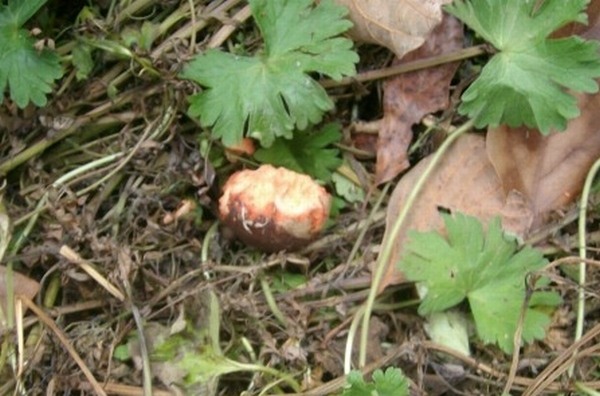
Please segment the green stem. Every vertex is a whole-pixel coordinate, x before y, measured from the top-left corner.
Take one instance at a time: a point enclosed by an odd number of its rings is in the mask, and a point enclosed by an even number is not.
[[[380,285],[388,265],[393,265],[396,263],[389,263],[392,253],[392,247],[398,237],[399,233],[407,218],[410,210],[424,185],[445,153],[454,142],[462,135],[471,129],[474,124],[474,120],[470,120],[450,134],[433,156],[431,161],[412,189],[393,226],[386,244],[382,249],[377,261],[375,271],[372,280],[369,295],[365,304],[365,311],[362,318],[362,326],[359,355],[359,367],[365,366],[366,362],[366,355],[368,343],[368,334],[369,322],[375,299],[378,294]]]
[[[34,144],[12,157],[0,163],[0,175],[6,175],[11,170],[32,158],[42,153],[49,147],[76,132],[84,122],[75,122],[70,128],[66,129],[53,137],[45,138]]]
[[[40,215],[45,209],[47,207],[48,197],[48,192],[45,192],[42,197],[38,202],[32,214],[28,219],[27,223],[25,227],[15,240],[11,248],[11,256],[15,256],[20,250],[26,239],[31,232],[38,219]],[[17,225],[16,221],[14,225]]]
[[[340,80],[325,79],[318,82],[325,88],[330,88],[353,84],[357,82],[365,82],[382,79],[400,74],[406,73],[429,68],[436,66],[469,58],[481,55],[487,52],[485,45],[476,46],[462,49],[449,53],[434,56],[392,66],[387,68],[364,72],[352,77],[345,77]]]
[[[126,19],[131,18],[138,12],[146,8],[151,6],[154,0],[138,0],[129,3],[125,8],[114,14],[115,16],[115,21],[108,20],[107,23],[111,24],[118,25],[122,24]]]
[[[228,359],[227,360],[231,363],[238,367],[240,371],[246,371],[263,372],[271,375],[275,377],[279,378],[284,381],[296,392],[300,392],[301,388],[300,384],[294,380],[291,376],[282,373],[277,370],[270,367],[257,364],[246,363],[242,363]]]
[[[106,174],[106,175],[82,190],[77,192],[77,196],[82,196],[105,183],[115,175],[125,166],[126,166],[150,136],[151,139],[155,140],[163,134],[172,123],[176,113],[173,107],[169,105],[160,120],[155,123],[151,123],[146,127],[144,132],[136,144],[129,152],[125,158],[113,169]],[[126,154],[124,153],[117,153],[112,155],[120,157]]]
[[[575,382],[574,386],[581,394],[589,396],[600,396],[600,392],[597,391],[591,388],[580,382]]]
[[[351,371],[352,359],[352,354],[354,343],[360,322],[360,318],[365,316],[365,310],[366,306],[364,305],[359,308],[359,309],[354,316],[351,323],[346,343],[344,363],[344,372],[346,375]]]
[[[346,262],[346,266],[350,266],[359,249],[366,234],[370,227],[369,227],[374,221],[375,216],[379,209],[392,183],[387,183],[381,192],[379,197],[369,214],[355,242]]]
[[[283,326],[287,328],[287,321],[285,317],[278,307],[269,285],[267,281],[265,276],[261,274],[260,279],[261,286],[267,303],[274,315]]]
[[[210,245],[212,240],[215,236],[217,234],[219,222],[215,221],[209,228],[204,237],[201,252],[201,263],[204,264],[208,261],[208,257]],[[208,280],[210,275],[205,274]]]
[[[71,126],[51,137],[44,138],[30,146],[26,149],[12,157],[0,162],[0,175],[5,175],[13,169],[44,152],[47,148],[72,135],[80,131],[84,126],[88,126],[94,119],[94,126],[98,125],[104,127],[109,127],[114,124],[117,120],[110,116],[103,117],[102,119],[97,119],[100,117],[120,106],[133,100],[138,93],[138,91],[124,94],[107,104],[95,108],[83,116],[77,118]]]
[[[587,175],[583,189],[579,211],[578,232],[579,256],[582,260],[585,260],[587,255],[586,246],[586,237],[587,205],[593,181],[600,167],[600,158],[592,166]],[[578,293],[577,317],[574,342],[580,340],[583,334],[583,330],[585,311],[585,291],[584,287],[586,279],[586,265],[585,261],[579,262]],[[574,362],[568,369],[569,378],[573,375],[574,369]],[[574,350],[573,355],[577,354],[577,350]]]
[[[142,373],[143,396],[152,396],[152,375],[149,349],[144,330],[144,321],[140,312],[136,305],[131,302],[131,291],[129,285],[127,285],[127,291],[129,303],[129,307],[131,310],[138,333],[138,341],[140,345],[140,350],[143,368]]]
[[[55,181],[52,185],[55,188],[60,188],[64,186],[68,181],[73,179],[80,175],[84,174],[90,170],[100,167],[108,163],[113,162],[118,159],[124,155],[124,153],[115,153],[95,160],[83,165],[78,167],[67,173],[63,175]]]

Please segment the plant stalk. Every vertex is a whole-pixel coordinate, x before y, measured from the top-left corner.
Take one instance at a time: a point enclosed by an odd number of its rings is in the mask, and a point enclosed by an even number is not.
[[[395,242],[408,216],[410,210],[426,182],[445,153],[456,140],[474,126],[474,120],[470,120],[464,124],[449,135],[437,151],[433,156],[431,161],[411,191],[406,202],[393,225],[390,236],[378,257],[370,288],[369,295],[365,304],[365,310],[362,317],[362,329],[360,342],[359,359],[359,367],[364,367],[366,363],[366,355],[368,344],[369,326],[369,322],[376,296],[378,295],[380,285],[388,265],[394,265],[397,263],[389,263],[392,252],[392,246]]]
[[[574,338],[574,342],[578,341],[582,338],[585,313],[585,295],[586,265],[585,260],[587,256],[586,241],[586,235],[587,207],[590,193],[593,181],[600,168],[600,158],[592,166],[586,177],[582,194],[579,211],[578,232],[579,258],[583,260],[579,264],[578,289],[577,318]],[[567,372],[570,378],[574,372],[575,359]],[[573,353],[573,357],[578,353],[577,349]]]

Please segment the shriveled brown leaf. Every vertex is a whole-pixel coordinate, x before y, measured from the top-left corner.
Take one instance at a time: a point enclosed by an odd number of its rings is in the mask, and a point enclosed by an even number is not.
[[[12,278],[13,297],[24,296],[30,300],[34,298],[40,287],[38,282],[18,273],[13,271]],[[0,261],[1,261],[7,248],[11,238],[11,223],[5,207],[2,201],[2,196],[0,193]],[[0,308],[5,316],[7,312],[8,292],[8,271],[6,267],[0,265]],[[3,324],[0,320],[0,330],[2,330]]]
[[[595,160],[600,157],[600,135],[597,128],[600,123],[600,94],[590,95],[579,94],[578,99],[581,115],[569,122],[566,130],[544,137],[537,131],[522,127],[513,129],[503,126],[488,131],[487,144],[487,152],[500,178],[504,194],[514,190],[521,192],[530,202],[534,215],[533,228],[543,224],[549,212],[559,209],[572,202],[581,191],[587,172]]]
[[[600,0],[592,0],[587,9],[588,19],[588,25],[579,25],[582,32],[581,33],[582,36],[587,39],[593,39],[597,40],[600,39]],[[579,31],[575,30],[571,34],[579,34]]]
[[[422,45],[429,34],[442,19],[442,5],[449,3],[453,0],[399,0],[395,1],[383,0],[336,0],[336,2],[347,7],[350,12],[349,17],[355,25],[350,33],[357,40],[385,46],[395,53],[398,58],[402,58],[405,54]]]
[[[531,222],[531,214],[528,203],[518,194],[511,194],[508,200],[505,200],[498,177],[486,153],[484,136],[469,134],[459,138],[446,153],[425,184],[414,204],[398,236],[393,243],[393,251],[380,290],[391,284],[400,283],[404,277],[397,269],[397,264],[402,256],[408,230],[425,231],[443,229],[443,220],[439,213],[440,208],[448,209],[453,212],[458,211],[477,217],[484,223],[497,216],[502,216],[503,227],[514,234],[521,235],[528,229]],[[387,211],[386,228],[383,245],[387,245],[391,230],[409,194],[431,160],[431,155],[418,163],[401,179],[390,198]]]
[[[409,167],[407,152],[408,147],[412,139],[412,125],[420,121],[424,115],[446,108],[449,103],[449,86],[459,64],[455,62],[400,75],[386,80],[384,84],[384,91],[383,102],[384,114],[379,135],[376,169],[376,183],[380,184],[390,180]],[[446,15],[441,24],[437,26],[427,40],[422,46],[403,57],[398,63],[410,62],[419,59],[447,53],[462,47],[463,37],[462,24],[455,18]]]
[[[13,271],[13,289],[15,297],[23,296],[30,300],[32,300],[38,292],[40,287],[38,282],[19,273]],[[3,266],[0,266],[0,307],[5,315],[7,311],[7,302],[8,298],[7,291],[7,268]],[[0,321],[0,330],[2,330],[2,324]]]

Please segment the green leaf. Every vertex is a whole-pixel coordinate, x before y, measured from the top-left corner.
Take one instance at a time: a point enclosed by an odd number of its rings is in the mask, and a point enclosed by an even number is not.
[[[349,203],[360,203],[364,202],[365,198],[365,193],[361,187],[354,183],[349,179],[339,173],[333,173],[331,177],[335,187],[336,194],[343,198],[343,199]]]
[[[399,267],[411,281],[417,282],[427,290],[419,309],[420,314],[429,314],[447,309],[467,299],[473,315],[478,336],[486,343],[497,343],[506,353],[512,353],[513,339],[526,295],[526,278],[529,273],[543,268],[547,262],[539,251],[527,246],[519,250],[514,238],[509,238],[503,233],[499,217],[491,221],[485,236],[481,224],[476,218],[458,213],[453,216],[443,214],[447,232],[447,239],[436,232],[417,233],[411,231],[406,253]],[[534,307],[542,305],[557,305],[561,299],[556,293],[534,291],[526,311],[521,337],[526,343],[544,337],[545,327],[549,322],[548,316]],[[547,280],[543,279],[537,282],[538,287],[547,284]]]
[[[320,121],[324,112],[333,108],[333,103],[325,91],[308,73],[321,73],[338,80],[344,75],[353,75],[358,57],[352,49],[352,41],[337,36],[351,27],[351,23],[343,18],[348,11],[331,0],[325,0],[312,7],[313,0],[249,0],[252,13],[264,39],[264,53],[254,57],[240,56],[215,50],[209,50],[197,56],[185,66],[181,76],[195,81],[206,88],[202,93],[190,97],[189,115],[199,117],[203,126],[213,126],[213,136],[222,139],[227,147],[239,142],[245,134],[258,139],[264,147],[269,147],[277,136],[291,138],[293,129],[303,130],[309,125]]]
[[[308,280],[306,275],[298,273],[291,273],[288,271],[282,271],[272,278],[272,288],[274,292],[279,293],[284,293],[289,291],[302,285],[307,283]]]
[[[35,40],[29,36],[29,32],[21,27],[47,0],[9,0],[8,5],[0,5],[0,92],[4,92],[8,84],[11,99],[22,109],[31,101],[38,106],[44,106],[47,101],[45,94],[51,92],[53,80],[62,77],[62,71],[59,58],[54,52],[44,49],[40,52],[34,48]]]
[[[594,79],[600,76],[599,42],[587,41],[577,36],[555,39],[547,38],[551,33],[570,22],[587,23],[585,9],[590,0],[553,1],[493,0],[457,1],[445,7],[446,11],[462,20],[499,51],[486,65],[477,79],[463,94],[459,112],[474,119],[477,127],[504,124],[514,127],[525,125],[532,128],[537,128],[544,134],[550,133],[552,129],[565,130],[568,119],[580,115],[576,99],[564,89],[593,93],[598,91],[598,85]]]
[[[212,351],[210,347],[206,347],[200,354],[196,351],[192,352],[185,352],[181,360],[176,365],[186,373],[186,384],[191,385],[205,383],[217,377],[230,373],[244,370],[244,366],[239,363],[225,357]]]
[[[364,380],[361,373],[353,370],[348,374],[347,379],[348,384],[341,396],[357,396],[370,395],[374,387],[374,384],[367,384]]]
[[[150,51],[153,43],[160,33],[160,27],[156,24],[149,21],[144,21],[141,27],[126,26],[120,34],[122,44],[129,48],[132,48],[136,46],[145,51]]]
[[[380,396],[409,396],[409,385],[408,381],[399,368],[388,367],[384,373],[381,369],[377,369],[372,376],[372,382],[366,383],[359,371],[353,371],[349,373],[347,379],[348,385],[343,391],[342,396],[363,396],[367,395]]]
[[[263,163],[267,163],[310,175],[316,179],[327,182],[331,179],[332,172],[342,164],[342,160],[338,149],[327,149],[331,144],[339,141],[342,135],[339,124],[332,123],[326,125],[319,132],[313,133],[304,131],[295,133],[292,139],[281,138],[277,138],[271,146],[272,147],[258,149],[254,155],[255,159]]]
[[[92,49],[90,46],[82,42],[77,42],[72,50],[72,63],[76,70],[76,79],[80,81],[87,78],[94,66],[94,64],[91,53]]]
[[[463,312],[459,308],[455,308],[441,312],[434,312],[427,316],[424,326],[425,331],[432,341],[439,345],[442,345],[455,350],[467,356],[470,356],[469,337],[469,331],[472,320]]]
[[[129,351],[129,346],[126,344],[121,344],[123,345],[119,345],[114,348],[113,357],[114,358],[121,361],[127,361],[131,359],[131,355]]]
[[[408,396],[409,392],[409,386],[408,381],[399,369],[391,367],[388,367],[385,372],[377,369],[373,374],[373,381],[375,384],[375,389],[378,395],[383,396]]]
[[[3,10],[2,15],[6,12],[5,16],[9,19],[18,27],[22,26],[28,20],[45,4],[47,0],[35,0],[25,1],[13,0],[9,0],[6,6],[2,5]],[[3,16],[0,16],[0,22],[3,18]]]

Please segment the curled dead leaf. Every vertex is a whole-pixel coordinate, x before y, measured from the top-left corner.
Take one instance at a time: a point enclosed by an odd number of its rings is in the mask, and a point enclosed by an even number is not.
[[[196,204],[193,200],[187,199],[183,199],[179,204],[176,210],[173,212],[168,213],[163,216],[163,224],[166,225],[170,224],[182,218],[192,212],[196,208]]]
[[[412,126],[428,114],[449,107],[449,86],[459,64],[458,61],[441,65],[404,74],[388,79],[384,82],[384,94],[383,98],[384,116],[382,120],[378,143],[376,170],[376,184],[387,182],[409,167],[407,151],[412,139]],[[447,53],[463,47],[463,31],[462,24],[454,18],[447,15],[435,29],[423,45],[402,58],[398,63],[403,63]]]
[[[349,10],[349,17],[355,25],[350,33],[355,39],[366,42],[385,46],[395,53],[398,58],[402,58],[405,54],[422,45],[429,34],[442,19],[442,5],[449,3],[453,0],[400,0],[396,1],[380,0],[335,0],[340,4],[346,6]]]
[[[38,282],[19,273],[13,272],[12,277],[14,297],[23,296],[30,300],[33,300],[39,290],[40,286]],[[5,315],[7,311],[8,292],[7,294],[7,268],[3,266],[0,266],[0,307]],[[0,331],[3,330],[2,322],[0,322]]]
[[[487,153],[500,179],[503,191],[506,195],[511,191],[520,191],[530,203],[534,214],[533,225],[534,229],[544,224],[550,212],[560,209],[574,201],[580,192],[587,173],[594,161],[600,157],[600,135],[597,131],[597,126],[600,122],[600,94],[578,94],[578,98],[581,115],[574,119],[570,120],[565,131],[554,133],[546,137],[542,136],[537,130],[529,130],[523,127],[513,129],[503,126],[489,130],[486,145]]]

